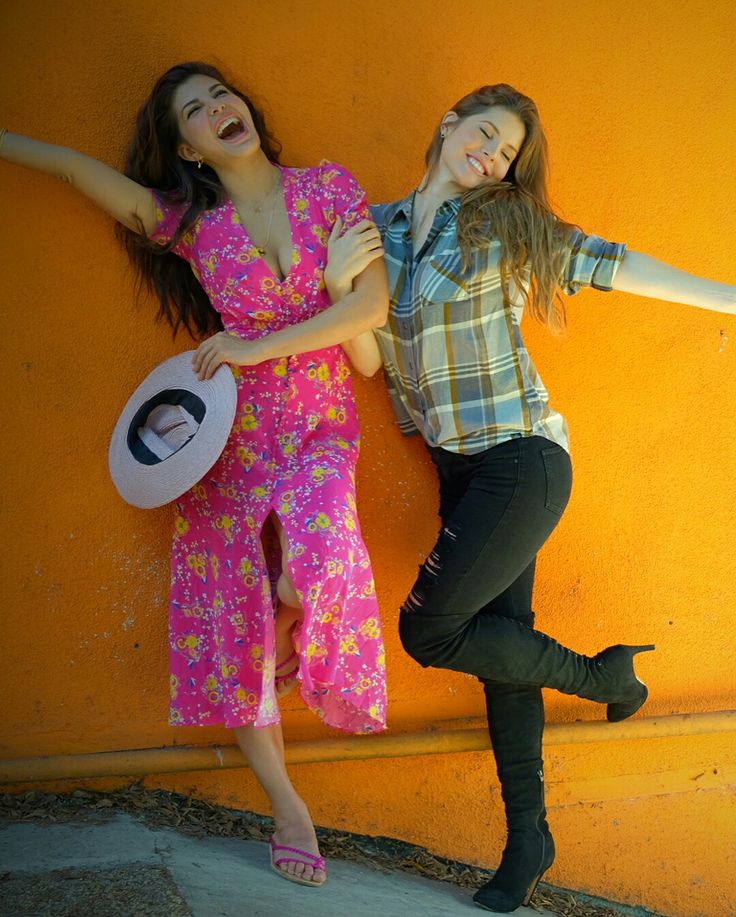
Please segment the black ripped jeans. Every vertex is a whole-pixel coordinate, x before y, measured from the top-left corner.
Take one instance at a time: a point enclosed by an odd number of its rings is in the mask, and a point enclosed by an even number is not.
[[[449,668],[478,676],[482,680],[529,683],[531,677],[515,677],[513,662],[500,656],[518,654],[515,641],[509,644],[490,618],[509,618],[533,626],[532,595],[536,555],[558,522],[569,498],[572,480],[570,458],[564,449],[543,437],[515,438],[475,455],[463,455],[430,446],[429,451],[439,473],[441,533],[400,613],[400,636],[405,649],[422,665]]]

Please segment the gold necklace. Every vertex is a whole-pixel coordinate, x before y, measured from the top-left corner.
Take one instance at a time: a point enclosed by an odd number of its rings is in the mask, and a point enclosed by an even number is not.
[[[254,246],[257,256],[263,258],[269,243],[271,235],[272,224],[275,211],[275,206],[277,197],[277,193],[280,187],[280,173],[277,179],[276,184],[272,192],[272,203],[268,222],[266,239],[261,246]]]

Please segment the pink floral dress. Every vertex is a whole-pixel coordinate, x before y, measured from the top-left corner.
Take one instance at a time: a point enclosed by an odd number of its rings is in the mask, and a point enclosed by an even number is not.
[[[299,636],[301,693],[306,704],[330,726],[357,733],[384,729],[386,708],[384,648],[372,572],[356,514],[355,472],[359,443],[359,428],[349,369],[342,349],[338,346],[233,369],[239,395],[233,429],[222,456],[204,478],[177,501],[173,547],[170,628],[172,725],[268,726],[280,720],[274,685],[274,584],[280,571],[280,557],[265,557],[260,534],[269,514],[275,512],[284,527],[289,543],[288,566],[305,613]],[[365,195],[349,173],[335,164],[312,169],[281,168],[283,190],[291,227],[293,256],[289,275],[281,282],[258,254],[230,200],[203,215],[173,250],[188,262],[229,331],[251,340],[310,317],[330,305],[323,279],[329,233],[339,215],[346,226],[369,216]],[[179,223],[184,208],[165,204],[156,197],[160,220],[151,238],[170,241]]]

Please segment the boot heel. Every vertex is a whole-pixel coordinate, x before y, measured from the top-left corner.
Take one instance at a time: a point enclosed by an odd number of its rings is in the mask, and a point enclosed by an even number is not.
[[[539,883],[539,882],[544,874],[542,871],[533,881],[528,890],[525,896],[522,901],[522,906],[527,906],[529,905]]]
[[[629,675],[634,680],[634,691],[630,700],[607,704],[607,721],[612,722],[618,722],[628,718],[638,711],[648,698],[648,688],[635,674],[633,662],[635,656],[640,653],[652,651],[656,649],[654,644],[634,646],[622,645],[612,648],[613,651],[618,650],[619,655],[624,657],[626,666],[630,669]]]

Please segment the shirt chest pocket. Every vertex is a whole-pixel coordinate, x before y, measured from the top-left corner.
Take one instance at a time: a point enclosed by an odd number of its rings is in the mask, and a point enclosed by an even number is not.
[[[469,287],[470,272],[463,271],[462,264],[462,258],[459,252],[454,252],[433,256],[421,265],[417,278],[417,295],[423,307],[430,306],[440,306],[451,303],[459,303],[470,298]]]

